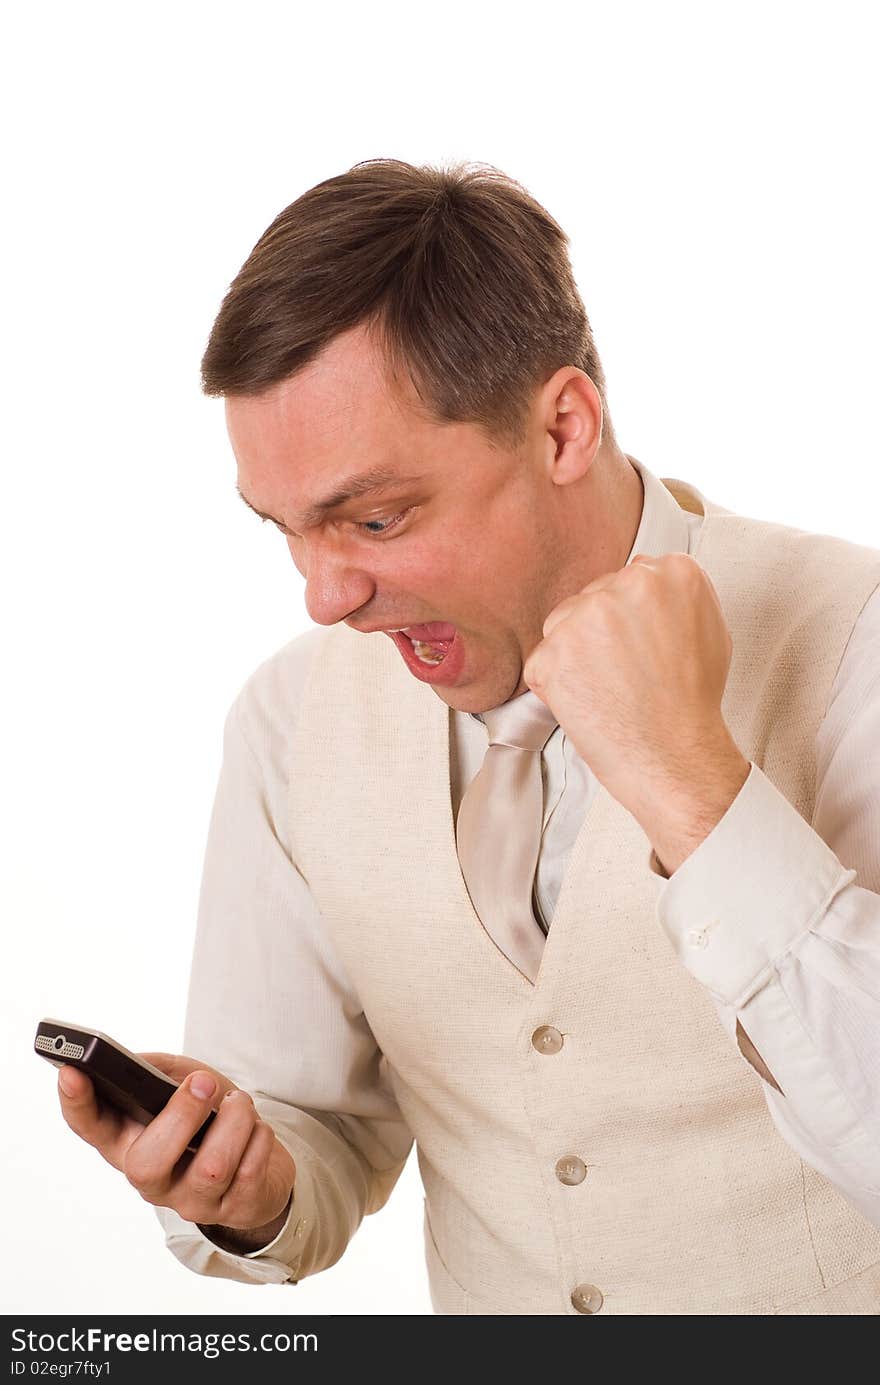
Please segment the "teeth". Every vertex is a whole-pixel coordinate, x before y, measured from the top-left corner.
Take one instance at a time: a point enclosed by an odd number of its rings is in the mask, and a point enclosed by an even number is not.
[[[417,640],[414,637],[407,635],[418,658],[424,663],[435,666],[443,662],[446,656],[446,651],[438,655],[430,643]],[[389,630],[388,633],[407,633],[413,627],[401,627],[396,629]]]
[[[441,663],[445,657],[445,652],[438,656],[429,643],[425,643],[417,640],[412,640],[413,647],[416,654],[422,662],[432,665],[437,665]]]

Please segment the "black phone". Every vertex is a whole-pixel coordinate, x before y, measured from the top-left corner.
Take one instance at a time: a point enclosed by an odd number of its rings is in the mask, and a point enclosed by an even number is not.
[[[100,1031],[74,1023],[45,1018],[39,1022],[34,1041],[35,1052],[57,1067],[71,1065],[83,1071],[93,1083],[99,1098],[146,1126],[162,1110],[179,1085],[157,1068]],[[187,1148],[195,1151],[216,1115],[212,1110],[201,1127],[194,1133]]]

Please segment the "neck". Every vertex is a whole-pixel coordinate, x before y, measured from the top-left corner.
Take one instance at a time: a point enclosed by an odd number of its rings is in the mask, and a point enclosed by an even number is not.
[[[641,522],[645,499],[645,490],[641,475],[628,456],[619,453],[621,461],[618,475],[621,505],[620,532],[623,542],[615,570],[625,565],[631,552]]]
[[[644,488],[640,474],[629,458],[615,447],[613,451],[598,454],[574,496],[575,486],[568,489],[560,519],[560,531],[565,537],[557,552],[556,564],[549,590],[551,609],[558,601],[580,590],[599,577],[618,570],[627,563],[641,520],[644,503]],[[558,554],[567,551],[568,561],[560,564]]]

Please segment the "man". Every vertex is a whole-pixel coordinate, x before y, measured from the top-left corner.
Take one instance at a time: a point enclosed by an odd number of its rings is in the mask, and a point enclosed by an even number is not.
[[[880,551],[732,514],[683,481],[661,480],[618,447],[608,413],[604,378],[558,225],[522,188],[491,169],[431,170],[374,160],[309,190],[268,227],[228,291],[202,361],[205,392],[223,396],[243,500],[284,534],[317,629],[287,645],[252,674],[232,708],[207,851],[183,1057],[149,1055],[183,1085],[146,1130],[97,1107],[83,1074],[61,1070],[64,1115],[157,1209],[172,1251],[195,1271],[251,1281],[293,1282],[336,1262],[364,1215],[384,1205],[415,1139],[426,1193],[426,1249],[434,1308],[440,1313],[877,1313],[880,1309],[880,1177],[877,1031],[880,965],[876,788],[869,755],[880,652]],[[197,1156],[183,1151],[212,1104],[220,1111]]]

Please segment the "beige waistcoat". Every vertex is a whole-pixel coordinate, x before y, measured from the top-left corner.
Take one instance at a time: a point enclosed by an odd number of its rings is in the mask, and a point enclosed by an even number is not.
[[[441,1314],[577,1314],[570,1295],[579,1284],[597,1286],[603,1314],[880,1313],[880,1234],[786,1144],[771,1121],[760,1081],[724,1033],[708,994],[678,960],[656,919],[659,878],[648,867],[650,845],[638,824],[600,785],[571,853],[535,986],[494,945],[473,910],[458,865],[450,794],[448,706],[409,674],[386,635],[363,636],[340,624],[329,630],[306,689],[291,769],[290,826],[294,852],[383,1054],[401,1111],[415,1138],[425,1191],[425,1241],[433,1304]],[[734,644],[722,711],[737,743],[809,822],[814,804],[814,741],[838,666],[858,613],[880,581],[880,551],[731,513],[708,501],[694,555],[716,586]],[[575,1187],[560,1182],[556,1161],[572,1153],[588,1164],[588,1177]],[[558,1053],[538,1052],[531,1037],[545,1024],[564,1036]],[[700,501],[685,483],[663,480],[681,507],[699,514]]]

